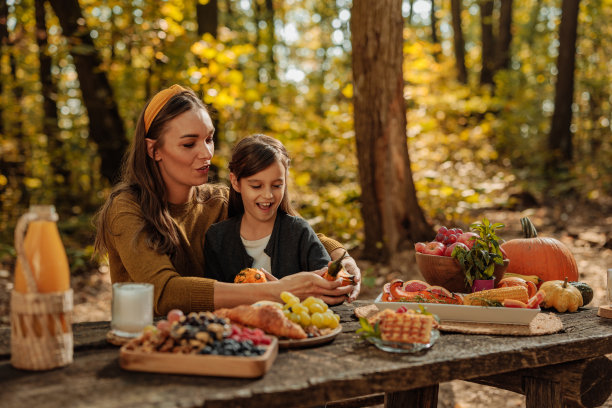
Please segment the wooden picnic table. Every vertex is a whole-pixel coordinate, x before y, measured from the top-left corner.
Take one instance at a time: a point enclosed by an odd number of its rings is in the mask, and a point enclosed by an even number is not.
[[[75,349],[74,362],[67,367],[41,372],[19,371],[10,365],[10,329],[0,329],[0,405],[5,408],[18,407],[150,407],[294,407],[323,406],[326,402],[355,398],[363,402],[384,401],[387,407],[437,407],[438,384],[457,379],[473,381],[524,393],[527,407],[599,406],[605,402],[611,391],[611,362],[605,355],[612,353],[612,320],[598,317],[595,309],[582,309],[576,313],[559,314],[564,326],[563,332],[549,335],[525,337],[456,334],[443,333],[431,350],[412,355],[388,353],[360,340],[355,332],[359,325],[353,313],[354,305],[344,304],[333,309],[341,315],[342,332],[331,344],[305,349],[281,350],[269,372],[257,379],[242,379],[144,373],[121,370],[118,360],[118,348],[107,343],[105,338],[110,322],[79,323],[74,325]],[[351,406],[351,402],[332,402],[330,406]]]

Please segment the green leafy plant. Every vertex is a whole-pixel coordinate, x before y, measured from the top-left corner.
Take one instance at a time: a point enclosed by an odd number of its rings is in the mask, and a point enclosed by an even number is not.
[[[473,284],[474,280],[485,280],[489,279],[493,276],[496,264],[503,265],[503,255],[500,248],[500,240],[496,233],[497,230],[503,228],[505,224],[497,223],[491,224],[487,217],[480,223],[474,223],[470,225],[470,229],[479,236],[474,238],[475,242],[471,249],[467,250],[459,246],[455,247],[451,256],[457,260],[465,274],[466,283],[471,287]]]
[[[378,322],[373,325],[370,324],[366,318],[360,316],[359,321],[361,327],[355,332],[360,335],[361,339],[366,339],[372,337],[380,338],[381,334]]]

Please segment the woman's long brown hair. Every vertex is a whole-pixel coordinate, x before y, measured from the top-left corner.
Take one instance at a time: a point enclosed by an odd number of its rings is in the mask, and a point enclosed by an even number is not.
[[[151,124],[148,132],[145,131],[144,118],[145,107],[138,120],[134,134],[134,138],[123,164],[121,175],[121,180],[113,189],[109,197],[94,219],[97,231],[94,247],[97,254],[104,254],[109,248],[108,236],[113,233],[109,220],[109,212],[115,198],[122,193],[129,193],[139,206],[145,219],[144,227],[134,235],[134,243],[140,233],[144,233],[147,245],[159,253],[169,255],[175,265],[185,261],[183,247],[178,229],[169,212],[166,187],[157,164],[148,154],[147,149],[146,138],[156,140],[157,147],[161,147],[165,141],[163,135],[167,125],[172,119],[185,112],[194,109],[203,109],[208,112],[206,107],[193,91],[187,90],[172,97],[159,112]],[[200,197],[197,187],[194,201]]]

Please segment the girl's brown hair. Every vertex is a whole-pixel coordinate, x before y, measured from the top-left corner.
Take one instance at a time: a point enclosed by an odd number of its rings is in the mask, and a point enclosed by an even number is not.
[[[145,107],[138,120],[134,134],[133,141],[124,161],[121,174],[121,180],[113,189],[109,197],[94,219],[97,229],[97,233],[94,246],[96,253],[104,253],[108,248],[108,234],[112,234],[112,230],[109,224],[109,212],[115,198],[123,193],[129,193],[138,204],[145,220],[142,230],[135,234],[134,239],[141,233],[145,234],[146,243],[159,253],[169,255],[173,262],[184,262],[185,258],[178,229],[169,212],[166,187],[156,161],[148,155],[146,139],[152,139],[156,141],[156,148],[164,145],[164,134],[167,124],[176,117],[185,112],[196,109],[202,109],[209,113],[206,107],[193,91],[186,89],[169,99],[153,120],[147,132],[145,128],[144,114],[150,102]],[[196,188],[195,201],[200,195],[200,191]]]
[[[230,172],[234,174],[238,181],[242,178],[249,177],[267,168],[276,162],[281,163],[285,169],[285,178],[284,195],[279,207],[283,211],[291,215],[298,216],[297,211],[292,207],[287,187],[288,181],[288,172],[290,163],[290,159],[287,150],[281,142],[269,136],[261,134],[254,134],[243,139],[237,143],[232,152],[232,156],[229,165]],[[244,213],[244,206],[240,194],[230,184],[228,216],[230,217]]]

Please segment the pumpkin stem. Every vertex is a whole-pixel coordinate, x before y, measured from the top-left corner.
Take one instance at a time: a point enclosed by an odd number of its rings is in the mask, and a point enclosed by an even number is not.
[[[524,217],[520,219],[521,224],[523,233],[525,238],[536,238],[537,236],[537,231],[535,227],[528,217]]]
[[[568,277],[566,276],[564,280],[564,282],[562,286],[564,289],[567,288],[568,282]]]

